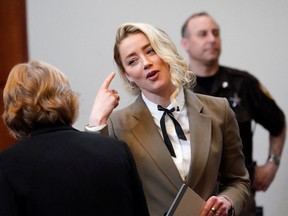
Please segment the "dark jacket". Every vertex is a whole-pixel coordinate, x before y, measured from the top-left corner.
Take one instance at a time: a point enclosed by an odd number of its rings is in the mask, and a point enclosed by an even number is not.
[[[253,134],[255,125],[251,124],[255,122],[261,125],[273,135],[276,136],[282,131],[285,126],[285,117],[283,112],[266,89],[261,84],[258,79],[251,74],[247,72],[232,68],[221,66],[215,76],[205,78],[197,77],[197,84],[193,90],[194,92],[214,96],[227,98],[231,107],[235,113],[239,125],[240,133],[243,145],[243,152],[245,156],[245,162],[250,174],[251,180],[253,180],[254,173],[253,172],[254,168],[253,159]]]
[[[133,159],[128,148],[125,143],[114,139],[97,134],[92,134],[85,132],[81,132],[71,127],[65,126],[44,127],[33,132],[32,136],[14,145],[0,154],[0,216],[22,215],[37,216],[88,216],[93,215],[110,216],[120,215],[131,216],[148,215],[147,211],[146,203],[140,181],[135,166]]]

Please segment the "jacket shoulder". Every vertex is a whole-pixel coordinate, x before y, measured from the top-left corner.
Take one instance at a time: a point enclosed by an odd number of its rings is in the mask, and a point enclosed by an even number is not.
[[[247,81],[254,82],[258,83],[259,82],[257,78],[249,72],[244,70],[242,70],[235,68],[228,67],[224,66],[220,66],[220,72],[225,74],[234,79],[231,80],[236,80],[240,78],[245,80]]]
[[[195,93],[195,95],[199,101],[205,105],[209,105],[214,104],[216,106],[222,106],[228,103],[227,99],[223,97],[219,97],[208,95],[197,93]]]
[[[193,108],[200,111],[204,114],[213,114],[221,116],[219,115],[226,113],[227,110],[229,110],[229,104],[226,98],[222,97],[217,97],[193,92],[187,91],[187,94],[186,101],[189,107],[195,107]]]

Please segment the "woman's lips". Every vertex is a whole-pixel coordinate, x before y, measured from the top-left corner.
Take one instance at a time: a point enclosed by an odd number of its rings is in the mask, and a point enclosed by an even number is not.
[[[153,80],[157,78],[158,71],[153,71],[149,72],[146,76],[146,79]]]

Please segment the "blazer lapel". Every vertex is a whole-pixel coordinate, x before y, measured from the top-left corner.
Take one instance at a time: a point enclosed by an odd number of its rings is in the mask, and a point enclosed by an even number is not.
[[[135,125],[132,129],[133,133],[138,140],[141,145],[145,148],[147,152],[158,166],[159,168],[175,186],[176,188],[180,188],[183,182],[176,166],[173,161],[167,148],[161,136],[148,108],[147,107],[141,96],[139,96],[136,100],[134,104],[134,109],[132,115],[138,120],[138,124]]]
[[[202,174],[204,171],[206,166],[205,165],[207,162],[210,149],[211,141],[211,131],[212,123],[210,118],[200,113],[202,112],[203,106],[194,93],[190,92],[187,89],[185,92],[186,99],[185,97],[187,107],[189,123],[190,131],[191,153],[191,161],[190,170],[187,178],[187,182],[189,182],[192,187],[198,184],[201,179]]]

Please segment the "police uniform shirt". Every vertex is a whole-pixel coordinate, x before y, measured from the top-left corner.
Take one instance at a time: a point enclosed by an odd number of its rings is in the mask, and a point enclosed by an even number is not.
[[[252,150],[252,138],[253,134],[252,127],[252,120],[258,123],[268,130],[272,135],[277,136],[282,130],[285,125],[285,117],[283,112],[277,105],[269,93],[256,78],[247,72],[222,66],[220,66],[218,71],[214,76],[208,77],[197,77],[197,84],[192,91],[198,93],[227,98],[231,107],[235,113],[239,126],[240,134],[243,144],[243,152],[245,156],[245,163],[252,178],[253,175],[253,167]]]

